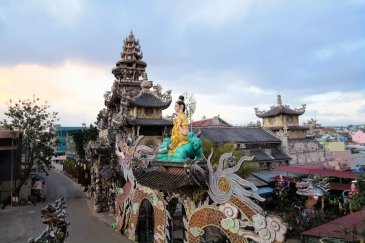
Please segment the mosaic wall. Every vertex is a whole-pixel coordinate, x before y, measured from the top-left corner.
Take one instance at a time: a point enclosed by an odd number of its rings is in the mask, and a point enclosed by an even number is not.
[[[171,217],[167,208],[172,198],[177,198],[182,203],[186,215],[183,219],[186,236],[183,242],[200,242],[208,225],[218,227],[231,242],[245,242],[249,239],[259,242],[284,242],[287,229],[287,224],[283,222],[281,218],[273,215],[264,215],[263,210],[255,201],[265,200],[255,193],[256,187],[252,182],[241,178],[235,174],[243,162],[252,158],[244,156],[232,167],[224,169],[223,165],[233,158],[229,153],[222,155],[219,161],[218,167],[214,170],[210,162],[211,155],[207,159],[208,172],[207,176],[208,190],[200,189],[189,191],[164,192],[146,187],[139,184],[134,177],[132,171],[132,158],[136,158],[136,148],[139,140],[129,147],[123,137],[116,137],[116,151],[119,165],[126,183],[123,188],[117,189],[115,205],[117,228],[131,240],[135,240],[136,231],[141,203],[145,198],[152,205],[154,225],[154,242],[169,242],[171,237],[168,229]]]

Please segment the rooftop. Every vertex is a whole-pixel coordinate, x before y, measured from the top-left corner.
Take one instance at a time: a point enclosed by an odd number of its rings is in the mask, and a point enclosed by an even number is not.
[[[204,119],[199,121],[192,122],[192,126],[195,127],[209,127],[213,126],[218,127],[216,126],[223,127],[231,127],[233,126],[218,116],[214,116],[213,118]]]
[[[261,118],[277,116],[282,114],[289,115],[302,115],[305,111],[305,109],[306,105],[302,105],[302,107],[298,109],[292,109],[288,106],[290,105],[283,105],[281,100],[281,96],[279,94],[277,97],[277,104],[270,107],[270,110],[266,111],[259,111],[259,109],[257,108],[255,108],[255,112],[257,117]]]
[[[306,166],[280,166],[273,169],[273,170],[277,171],[293,173],[309,175],[326,176],[332,177],[343,178],[355,179],[360,175],[365,173],[357,173],[350,171],[338,171],[330,169],[326,169],[323,165],[308,165]]]
[[[365,210],[360,210],[362,211],[355,212],[327,223],[314,228],[308,230],[302,233],[305,236],[311,236],[323,238],[324,237],[328,237],[334,239],[342,239],[350,241],[357,241],[360,239],[356,235],[358,230],[362,227],[364,227]],[[345,233],[349,231],[351,233]]]
[[[230,142],[250,144],[267,143],[275,143],[280,144],[281,142],[279,139],[264,130],[260,128],[236,127],[200,127],[199,129],[201,132],[201,139],[206,139],[211,141],[214,143],[225,143]]]
[[[130,104],[138,107],[155,108],[160,108],[165,109],[169,107],[171,103],[171,99],[165,101],[158,97],[154,94],[150,92],[146,91],[144,92],[142,92],[136,96],[136,97],[131,100]]]

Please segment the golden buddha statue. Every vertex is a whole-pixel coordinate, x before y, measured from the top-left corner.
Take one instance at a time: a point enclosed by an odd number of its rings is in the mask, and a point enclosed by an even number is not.
[[[188,143],[188,139],[187,135],[189,131],[188,128],[188,120],[185,114],[185,109],[184,96],[180,95],[178,100],[175,104],[174,108],[177,115],[174,120],[172,131],[170,149],[168,153],[169,156],[172,156],[177,148],[182,145]]]

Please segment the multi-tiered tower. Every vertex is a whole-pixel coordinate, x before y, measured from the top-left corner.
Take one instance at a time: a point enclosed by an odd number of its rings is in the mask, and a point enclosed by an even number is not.
[[[293,109],[288,105],[283,104],[280,94],[277,97],[277,104],[270,107],[270,110],[266,111],[261,111],[257,108],[255,108],[256,117],[262,118],[263,127],[275,133],[282,141],[283,150],[292,158],[289,164],[317,164],[325,161],[325,155],[323,147],[319,145],[317,141],[312,138],[307,138],[306,135],[307,127],[301,126],[299,118],[305,111],[306,105],[302,105],[302,107]]]
[[[135,136],[146,135],[141,132],[141,126],[150,124],[146,124],[146,120],[137,120],[135,118],[154,119],[152,126],[156,126],[161,128],[156,129],[161,137],[167,126],[172,126],[171,121],[162,120],[162,110],[167,108],[171,102],[170,90],[163,94],[161,92],[161,86],[157,85],[153,86],[152,82],[147,79],[146,69],[147,65],[142,59],[143,57],[139,40],[135,38],[131,31],[129,36],[124,39],[123,49],[121,53],[121,60],[116,63],[116,67],[112,71],[115,78],[111,91],[107,91],[105,95],[105,104],[107,108],[104,111],[104,128],[116,130],[123,130]],[[153,135],[158,135],[154,133]]]

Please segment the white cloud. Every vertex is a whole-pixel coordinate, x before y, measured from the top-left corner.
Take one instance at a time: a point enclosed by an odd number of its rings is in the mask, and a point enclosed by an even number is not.
[[[179,9],[176,10],[177,19],[180,19],[177,22],[179,29],[184,30],[189,27],[196,25],[210,27],[220,27],[224,26],[229,23],[238,21],[245,17],[250,11],[254,5],[256,1],[250,0],[243,1],[239,0],[235,0],[229,2],[221,0],[208,0],[204,1],[188,1],[183,5],[179,5]]]
[[[64,24],[71,24],[76,21],[81,17],[83,12],[87,6],[86,1],[84,0],[41,0],[40,3],[45,7],[46,11],[60,22]]]
[[[51,106],[51,110],[59,112],[60,122],[63,124],[74,125],[78,125],[85,121],[88,124],[95,121],[98,111],[104,107],[104,102],[103,95],[106,90],[110,90],[113,80],[113,78],[108,67],[105,67],[71,61],[67,61],[59,66],[43,66],[32,64],[25,64],[8,67],[0,66],[0,102],[3,106],[0,106],[0,119],[3,114],[2,110],[7,109],[3,104],[10,99],[24,99],[31,98],[34,94],[42,100],[48,100]]]
[[[4,21],[10,18],[14,15],[21,15],[38,13],[39,12],[48,14],[62,24],[68,25],[72,24],[80,18],[85,12],[85,8],[87,8],[87,4],[86,0],[40,0],[36,1],[30,0],[25,0],[23,1],[9,1],[5,6],[0,6],[1,13],[0,18]]]
[[[349,41],[343,44],[342,47],[344,51],[349,52],[354,52],[362,50],[360,49],[365,49],[365,39],[361,39],[359,40]]]
[[[365,106],[365,91],[359,91],[355,92],[329,92],[311,95],[303,98],[303,102],[307,103],[307,109],[306,116],[302,116],[309,119],[310,115],[315,116],[318,121],[322,124],[331,123],[340,123],[346,121],[354,121],[361,122],[365,123],[365,114],[361,113],[361,109]]]
[[[328,48],[324,48],[324,49],[319,50],[316,55],[318,59],[323,59],[321,60],[329,59],[334,56],[335,52],[333,49]]]

